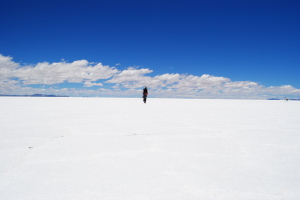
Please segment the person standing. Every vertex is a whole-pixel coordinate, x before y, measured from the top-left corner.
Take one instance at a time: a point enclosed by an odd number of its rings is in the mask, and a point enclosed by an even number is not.
[[[148,94],[148,90],[146,86],[143,90],[143,100],[146,105],[147,96]]]

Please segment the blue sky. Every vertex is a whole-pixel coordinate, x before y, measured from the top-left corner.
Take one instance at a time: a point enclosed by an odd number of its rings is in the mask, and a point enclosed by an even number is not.
[[[230,98],[257,98],[282,97],[300,98],[300,71],[300,2],[296,0],[178,0],[129,0],[125,1],[117,0],[54,0],[32,1],[2,0],[0,16],[1,29],[0,34],[0,90],[0,94],[13,94],[52,93],[73,96],[124,96],[139,97],[142,86],[147,86],[153,97]]]

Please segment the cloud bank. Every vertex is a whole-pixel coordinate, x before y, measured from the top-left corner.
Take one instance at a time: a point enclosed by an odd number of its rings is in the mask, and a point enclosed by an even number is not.
[[[154,97],[191,98],[227,98],[264,99],[272,97],[281,98],[285,96],[291,96],[298,99],[300,95],[300,90],[290,85],[276,86],[266,87],[255,82],[247,81],[234,81],[225,77],[220,77],[204,74],[200,76],[183,74],[164,74],[155,76],[151,76],[152,70],[150,69],[129,67],[124,70],[118,70],[115,66],[111,67],[100,63],[91,63],[86,60],[80,60],[69,63],[64,61],[53,63],[44,62],[33,65],[24,65],[14,62],[12,57],[0,55],[0,94],[5,95],[28,95],[37,93],[73,96],[137,97],[141,97],[141,91],[144,86],[149,87],[150,96]],[[77,85],[72,87],[75,82]]]

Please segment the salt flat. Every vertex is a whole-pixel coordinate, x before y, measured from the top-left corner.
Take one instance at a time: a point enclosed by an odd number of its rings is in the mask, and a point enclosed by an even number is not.
[[[0,198],[7,200],[156,200],[242,200],[300,200],[300,101],[235,100],[158,99],[149,99],[146,105],[142,103],[142,99],[126,98],[49,98],[1,97],[0,106]]]

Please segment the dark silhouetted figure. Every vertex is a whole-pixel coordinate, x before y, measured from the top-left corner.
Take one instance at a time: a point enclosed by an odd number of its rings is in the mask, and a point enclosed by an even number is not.
[[[148,92],[147,88],[146,86],[143,90],[143,99],[144,103],[146,103]]]

